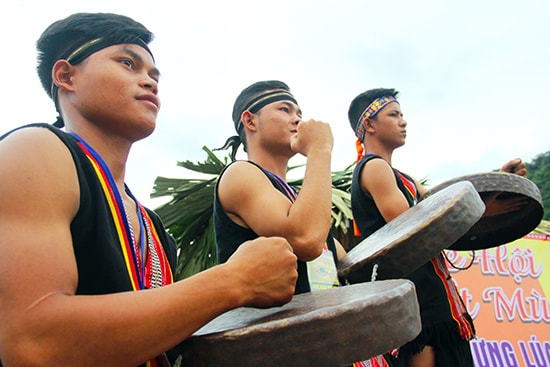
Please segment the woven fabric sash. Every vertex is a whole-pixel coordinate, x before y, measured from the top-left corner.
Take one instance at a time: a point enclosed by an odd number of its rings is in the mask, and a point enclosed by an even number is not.
[[[353,363],[352,366],[355,367],[389,367],[389,366],[388,362],[384,359],[384,357],[380,355],[380,356],[373,357],[370,359],[365,361],[357,362]]]
[[[73,133],[69,133],[77,139],[78,144],[87,156],[95,171],[102,188],[111,213],[125,261],[128,274],[134,291],[144,289],[156,288],[173,283],[173,275],[167,258],[155,227],[149,215],[143,206],[137,201],[126,186],[127,192],[135,202],[138,209],[137,213],[140,224],[140,240],[136,241],[122,198],[115,183],[109,168],[98,153],[81,138]],[[159,367],[169,365],[164,354],[146,362],[145,367]]]
[[[75,133],[70,134],[75,137],[94,168],[108,204],[118,236],[127,271],[134,291],[142,289],[154,288],[173,283],[173,277],[169,263],[155,228],[150,217],[145,209],[132,195],[126,187],[127,192],[134,200],[138,208],[138,216],[140,223],[141,238],[137,241],[134,237],[131,225],[120,193],[117,188],[109,168],[97,152]]]
[[[449,310],[460,332],[461,337],[465,340],[469,341],[475,337],[475,333],[472,326],[465,316],[467,312],[466,308],[458,291],[454,282],[451,277],[444,257],[442,253],[440,253],[430,261],[435,271],[444,286],[449,304]]]
[[[417,190],[416,186],[413,181],[410,180],[398,171],[396,169],[395,171],[405,187],[409,195],[411,196],[412,201],[416,206],[417,200]]]

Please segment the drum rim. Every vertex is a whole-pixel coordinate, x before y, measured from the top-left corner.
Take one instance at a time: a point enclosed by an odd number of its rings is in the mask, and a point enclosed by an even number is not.
[[[420,202],[376,231],[351,250],[348,254],[338,265],[339,276],[351,282],[366,281],[364,267],[369,265],[368,271],[377,258],[381,258],[391,265],[390,257],[386,253],[392,250],[399,253],[399,249],[392,249],[397,244],[412,244],[423,250],[429,245],[432,250],[419,252],[414,255],[421,259],[413,262],[417,268],[423,265],[467,232],[472,225],[479,220],[485,210],[485,206],[476,191],[472,183],[467,181],[461,181],[448,186],[433,195],[429,201]],[[402,220],[406,218],[410,224],[415,218],[416,213],[425,211],[430,209],[429,204],[433,207],[446,200],[445,205],[441,206],[436,213],[428,213],[428,217],[414,228],[418,231],[410,233],[414,229],[408,228],[406,235],[389,242],[379,250],[375,252],[364,254],[364,247],[383,240],[383,236],[397,226],[403,226]],[[431,225],[441,225],[445,223],[445,215],[450,216],[447,221],[451,220],[456,226],[452,227],[452,233],[446,233],[447,241],[442,241],[437,236],[440,229],[427,227]],[[416,269],[394,271],[392,277],[404,277]],[[429,237],[421,244],[417,242],[417,237]],[[378,273],[383,279],[387,279],[385,275]]]

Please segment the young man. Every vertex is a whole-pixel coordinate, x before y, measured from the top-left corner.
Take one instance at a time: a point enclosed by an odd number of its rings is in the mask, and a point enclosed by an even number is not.
[[[262,236],[280,236],[287,239],[298,257],[298,278],[296,293],[315,291],[339,286],[336,269],[337,259],[346,253],[341,245],[329,235],[332,203],[331,158],[333,139],[331,129],[327,123],[314,120],[303,121],[300,107],[286,84],[279,81],[264,81],[255,83],[244,89],[236,99],[233,110],[233,120],[238,136],[230,137],[224,148],[233,146],[232,159],[241,142],[248,156],[248,161],[235,161],[222,172],[217,183],[214,205],[214,216],[219,263],[225,262],[238,247],[241,242]],[[299,192],[286,183],[286,174],[289,160],[297,153],[308,157],[302,186]],[[366,362],[359,362],[355,365],[388,366],[381,356]]]
[[[331,215],[331,155],[334,137],[328,124],[317,120],[302,121],[301,109],[285,83],[278,81],[263,81],[255,83],[244,89],[234,102],[233,119],[238,136],[230,138],[233,143],[233,155],[240,142],[249,156],[247,161],[236,161],[228,166],[219,177],[215,195],[214,214],[219,263],[225,262],[243,241],[263,236],[281,236],[288,240],[298,258],[298,278],[296,293],[308,292],[319,285],[309,280],[307,263],[323,255],[328,261],[329,271],[332,276],[323,287],[332,287],[338,285],[335,264],[337,254],[334,242],[329,234]],[[299,194],[285,182],[289,159],[298,153],[307,157],[305,176]]]
[[[358,162],[353,175],[351,191],[353,215],[361,237],[365,238],[414,205],[427,191],[418,181],[392,167],[392,155],[394,150],[405,144],[407,123],[403,118],[401,107],[396,98],[398,92],[393,89],[373,89],[360,94],[352,101],[348,113],[350,124],[357,136]],[[415,283],[420,309],[422,324],[422,331],[416,339],[399,349],[397,363],[401,366],[437,366],[441,367],[464,366],[473,366],[473,361],[468,341],[475,336],[474,326],[470,316],[467,312],[447,269],[445,258],[441,253],[407,277]],[[500,213],[518,209],[522,203],[521,199],[502,200],[495,201],[492,197],[486,200],[487,209],[484,215],[488,215],[493,210]],[[525,164],[518,159],[509,162],[503,166],[501,170],[522,175],[526,174]]]
[[[0,358],[5,366],[155,366],[164,363],[163,353],[179,343],[217,315],[239,306],[270,307],[288,302],[293,294],[297,277],[295,256],[287,241],[281,238],[262,238],[242,244],[228,262],[174,284],[172,277],[176,254],[173,240],[166,232],[157,216],[137,202],[124,182],[125,166],[132,144],[153,133],[160,104],[158,93],[159,72],[147,45],[153,36],[143,25],[121,15],[79,13],[54,23],[44,32],[38,42],[39,60],[38,71],[42,84],[53,100],[60,115],[57,126],[65,125],[65,131],[46,124],[37,124],[20,128],[0,138],[0,309]]]

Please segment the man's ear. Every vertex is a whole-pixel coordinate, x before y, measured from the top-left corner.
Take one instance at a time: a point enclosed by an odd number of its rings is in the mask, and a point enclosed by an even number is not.
[[[74,91],[72,80],[72,76],[74,72],[74,66],[70,64],[67,60],[57,60],[52,68],[52,83],[56,85],[59,89],[63,89],[69,91]]]
[[[242,113],[241,118],[241,120],[243,124],[244,127],[249,130],[256,131],[257,125],[257,120],[256,115],[247,110],[246,110]]]
[[[365,130],[367,132],[371,133],[375,131],[375,128],[373,122],[374,122],[371,118],[367,118],[367,119],[364,124]]]

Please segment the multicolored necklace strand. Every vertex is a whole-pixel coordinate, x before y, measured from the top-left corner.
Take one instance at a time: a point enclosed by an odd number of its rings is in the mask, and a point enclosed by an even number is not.
[[[287,184],[284,180],[274,173],[269,171],[269,170],[264,169],[265,171],[266,172],[274,178],[275,178],[277,182],[281,185],[287,194],[288,198],[293,202],[296,200],[297,196],[297,191],[292,187]]]
[[[75,133],[69,133],[77,139],[79,145],[87,156],[97,175],[112,215],[133,290],[152,288],[173,283],[172,272],[155,228],[146,210],[133,196],[126,186],[126,191],[135,202],[137,207],[137,215],[140,225],[140,241],[136,241],[134,234],[123,200],[108,166],[97,152]]]

